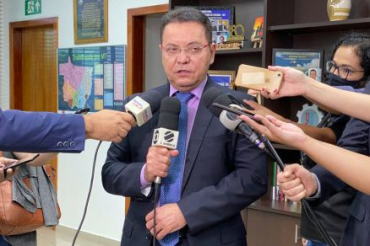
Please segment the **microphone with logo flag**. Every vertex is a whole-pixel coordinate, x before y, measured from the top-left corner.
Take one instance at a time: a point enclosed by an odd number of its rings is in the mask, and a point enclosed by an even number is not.
[[[179,100],[175,97],[168,97],[163,98],[160,105],[159,114],[158,125],[153,134],[152,146],[157,146],[162,147],[173,150],[177,148],[178,139],[179,135],[178,128],[179,116],[181,109],[181,105]],[[156,177],[154,181],[154,213],[153,217],[154,223],[154,239],[157,235],[156,224],[156,207],[158,203],[158,197],[159,186],[161,183],[161,177]],[[153,240],[153,245],[155,245],[155,240]]]
[[[141,126],[152,118],[152,113],[154,113],[158,110],[162,98],[161,94],[157,91],[153,90],[150,90],[144,93],[143,93],[139,96],[135,97],[126,104],[125,105],[125,111],[133,116],[138,126]]]
[[[152,142],[152,146],[157,146],[162,147],[173,150],[177,148],[178,136],[179,136],[178,127],[179,115],[181,107],[179,100],[175,97],[171,97],[167,96],[161,101],[160,108],[158,124],[157,128],[154,131]],[[161,184],[161,178],[157,176],[154,182],[157,184]]]

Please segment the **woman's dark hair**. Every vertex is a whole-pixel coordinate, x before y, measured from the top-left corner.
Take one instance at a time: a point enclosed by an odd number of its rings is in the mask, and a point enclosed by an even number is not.
[[[370,35],[363,33],[356,32],[352,32],[348,34],[339,39],[336,44],[332,47],[332,50],[330,60],[333,60],[334,56],[336,52],[339,47],[346,47],[350,46],[354,48],[355,51],[357,56],[361,59],[361,66],[364,70],[364,80],[368,80],[369,79],[370,71]]]
[[[164,29],[168,24],[172,23],[195,22],[199,23],[200,24],[204,27],[205,31],[205,35],[207,40],[209,44],[212,43],[212,26],[210,21],[208,17],[203,14],[202,12],[197,9],[189,7],[182,7],[171,11],[163,16],[161,20],[160,33],[160,41],[162,44],[163,33]]]

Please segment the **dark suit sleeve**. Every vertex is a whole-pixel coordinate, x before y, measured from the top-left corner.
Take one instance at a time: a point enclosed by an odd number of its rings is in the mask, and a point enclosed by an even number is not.
[[[240,213],[240,211],[248,206],[263,195],[267,189],[267,161],[265,153],[254,145],[245,137],[234,132],[227,132],[232,136],[227,148],[228,162],[224,165],[228,165],[231,171],[225,176],[215,185],[206,186],[201,190],[188,194],[181,199],[178,204],[188,224],[191,233],[195,233],[226,220]],[[207,152],[208,160],[204,160],[202,163],[208,162],[211,167],[213,162],[220,161],[215,153],[220,147],[215,143],[211,143],[215,145],[209,145],[207,149],[205,143],[199,153]],[[208,170],[209,176],[216,175],[217,171],[210,168]],[[246,97],[246,94],[237,94],[240,96]]]
[[[157,124],[159,112],[156,112],[151,120],[142,126],[132,128],[126,137],[119,144],[112,143],[108,151],[106,160],[102,170],[102,181],[104,189],[109,193],[117,195],[121,195],[127,197],[143,199],[148,201],[149,197],[144,196],[141,191],[140,174],[143,167],[146,161],[146,157],[149,147],[150,147],[153,134],[153,130]],[[124,104],[134,97],[134,95],[125,100]]]
[[[2,111],[0,108],[0,149],[6,151],[40,152],[80,152],[84,149],[85,139],[85,124],[82,116],[78,115],[68,115],[51,113],[37,112],[25,112],[13,110]]]
[[[115,195],[120,195],[128,197],[135,197],[140,198],[146,200],[147,198],[142,194],[141,189],[140,177],[141,169],[145,163],[143,159],[143,161],[134,161],[130,149],[129,141],[129,137],[126,137],[121,143],[117,144],[113,143],[109,149],[107,156],[107,158],[102,170],[102,181],[104,189],[108,192]],[[129,134],[135,134],[134,132]]]
[[[206,187],[183,198],[178,203],[180,208],[183,213],[191,232],[195,233],[210,226],[214,225],[237,214],[243,209],[265,194],[267,187],[267,175],[266,158],[265,154],[250,144],[248,140],[243,137],[237,137],[234,154],[235,159],[233,163],[235,170],[225,177],[216,185]],[[209,175],[212,175],[211,169]]]

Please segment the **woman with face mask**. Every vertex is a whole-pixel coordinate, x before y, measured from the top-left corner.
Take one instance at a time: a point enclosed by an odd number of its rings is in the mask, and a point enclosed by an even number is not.
[[[362,92],[370,73],[370,35],[359,33],[351,33],[341,38],[333,47],[331,55],[326,63],[325,83],[338,88],[351,91]],[[246,102],[255,110],[247,110],[250,114],[271,115],[285,122],[289,122],[294,124],[300,128],[308,135],[319,140],[335,144],[341,136],[346,125],[350,118],[348,115],[341,115],[335,111],[325,107],[314,101],[311,101],[326,111],[331,113],[331,116],[324,117],[327,121],[320,127],[305,125],[293,122],[252,101]],[[354,197],[354,193],[353,189],[348,187],[320,205],[321,206],[313,207],[322,224],[330,236],[338,245],[348,216],[348,209]],[[315,226],[308,218],[303,210],[301,216],[301,234],[304,239],[302,241],[303,245],[312,246],[325,246],[327,245]],[[302,158],[304,166],[309,169],[316,165],[314,162],[307,158]]]
[[[325,83],[341,89],[358,92],[362,92],[365,85],[369,78],[370,72],[370,35],[354,32],[351,33],[340,38],[337,43],[333,45],[331,55],[326,63]],[[249,113],[263,115],[271,115],[282,121],[295,124],[304,131],[304,133],[318,140],[334,144],[339,139],[344,128],[349,119],[348,116],[341,116],[340,120],[336,116],[341,115],[337,111],[327,108],[319,103],[309,99],[313,103],[317,104],[322,109],[335,116],[329,120],[330,124],[335,124],[335,127],[323,127],[319,128],[314,126],[306,125],[297,123],[285,118],[265,107],[253,101],[247,101],[245,102],[255,110],[245,110]],[[255,94],[255,92],[251,92],[250,94]],[[269,139],[273,141],[275,139]]]

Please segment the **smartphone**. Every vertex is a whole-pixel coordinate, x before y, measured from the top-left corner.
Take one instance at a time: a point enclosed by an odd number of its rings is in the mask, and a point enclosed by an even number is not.
[[[262,88],[266,88],[270,92],[274,91],[279,89],[283,76],[282,72],[278,71],[272,71],[265,68],[258,67],[241,64],[238,69],[237,76],[235,80],[235,84],[237,87],[241,87],[260,91]]]
[[[253,115],[246,112],[244,112],[240,110],[233,108],[228,107],[218,103],[212,103],[212,105],[216,107],[227,111],[233,113],[237,115],[244,115],[250,117],[248,118],[253,118]]]
[[[36,159],[40,154],[37,154],[33,155],[29,157],[23,158],[19,160],[14,163],[4,167],[3,169],[4,173],[4,177],[6,177],[6,173],[9,168],[13,169],[13,170],[18,167],[22,165],[24,165]]]
[[[85,108],[83,109],[82,109],[78,111],[75,112],[75,114],[79,114],[86,115],[90,110],[90,108]]]

